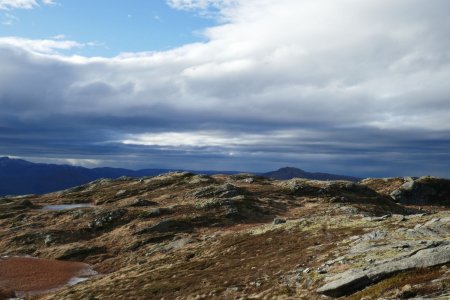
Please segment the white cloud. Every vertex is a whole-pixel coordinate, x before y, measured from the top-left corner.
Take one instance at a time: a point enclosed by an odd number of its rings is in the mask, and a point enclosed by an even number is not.
[[[53,6],[57,4],[56,0],[42,0],[42,2],[44,5]]]
[[[351,129],[351,135],[362,145],[370,145],[374,132],[388,133],[400,129],[405,137],[425,139],[431,134],[445,141],[450,135],[450,103],[447,98],[450,93],[450,19],[447,15],[450,5],[449,0],[333,0],[278,0],[204,1],[170,0],[168,4],[177,9],[200,10],[216,9],[227,22],[207,29],[204,33],[208,41],[161,52],[125,53],[112,58],[91,58],[58,54],[59,50],[83,47],[81,43],[64,40],[29,40],[13,38],[0,38],[0,91],[9,98],[0,97],[1,114],[17,115],[21,122],[29,120],[42,120],[42,116],[73,116],[83,122],[85,118],[95,118],[94,126],[114,132],[114,139],[137,145],[155,145],[189,147],[193,145],[216,146],[233,143],[248,146],[244,141],[264,146],[267,141],[259,137],[264,134],[296,128],[309,129],[321,139],[318,143],[323,147],[330,146],[331,141],[350,148],[347,138],[339,133]],[[305,138],[301,135],[292,135],[298,149]],[[398,143],[393,133],[386,147]],[[287,144],[289,140],[273,135],[274,140]],[[287,147],[285,155],[295,155],[295,149]],[[22,88],[23,81],[28,83],[27,89]]]
[[[0,45],[16,47],[25,50],[36,53],[45,54],[55,54],[59,50],[67,50],[75,48],[79,48],[84,46],[84,44],[74,41],[58,39],[55,36],[55,40],[48,39],[38,40],[33,40],[15,37],[0,37]]]
[[[76,166],[93,167],[98,167],[102,162],[101,160],[95,159],[88,159],[70,158],[64,158],[66,159],[61,159],[57,160],[57,163],[63,164],[67,164]]]
[[[225,21],[227,20],[226,16],[231,14],[230,10],[235,7],[239,5],[241,1],[237,0],[166,0],[167,4],[173,8],[180,10],[195,11],[199,13],[202,17],[216,18]]]
[[[210,42],[189,45],[169,51],[153,53],[127,53],[111,59],[56,56],[57,51],[83,47],[84,44],[68,40],[29,40],[10,37],[0,38],[0,43],[36,53],[54,54],[48,61],[63,61],[79,71],[77,81],[68,86],[61,87],[70,103],[84,100],[76,94],[81,92],[80,87],[97,86],[104,83],[118,92],[125,82],[134,87],[125,103],[121,102],[112,94],[103,100],[101,95],[96,99],[90,99],[93,110],[121,113],[130,113],[138,107],[144,110],[159,106],[169,110],[186,110],[192,113],[218,114],[217,106],[222,116],[235,116],[242,119],[249,118],[263,122],[324,122],[342,125],[394,126],[390,114],[394,114],[401,125],[409,127],[438,124],[441,130],[450,128],[443,119],[441,108],[434,110],[429,106],[430,95],[436,95],[438,102],[450,90],[447,83],[450,77],[448,28],[449,20],[442,11],[450,5],[447,1],[401,0],[395,2],[384,0],[369,0],[362,2],[351,0],[328,1],[324,0],[280,1],[247,0],[238,2],[232,10],[226,10],[229,23],[210,28],[205,32]],[[231,1],[171,1],[172,6],[202,8],[210,5],[227,6]],[[423,121],[419,124],[407,121],[410,117]]]
[[[215,131],[198,131],[196,132],[173,132],[155,133],[132,135],[127,139],[122,141],[123,144],[130,145],[163,146],[161,147],[223,147],[227,148],[231,147],[256,144],[260,143],[264,138],[264,136],[260,135],[241,134],[238,136],[231,136],[225,132]]]
[[[102,161],[98,159],[94,159],[72,158],[60,158],[50,157],[28,156],[21,156],[1,155],[3,156],[7,156],[12,159],[21,159],[29,161],[36,163],[43,163],[60,164],[64,164],[76,166],[81,166],[89,168],[94,168],[100,166],[102,163]]]
[[[4,10],[23,9],[31,9],[35,8],[39,6],[39,2],[36,0],[0,0],[0,10]],[[56,4],[56,0],[43,0],[41,1],[43,5],[52,6]]]
[[[5,13],[2,17],[2,24],[8,26],[12,25],[20,19],[14,15],[9,13]]]
[[[38,2],[35,0],[0,0],[0,10],[22,9],[31,9],[37,6],[38,6]]]
[[[281,144],[288,145],[295,143],[300,140],[307,141],[305,140],[317,139],[321,137],[320,133],[312,131],[299,129],[291,129],[289,130],[273,130],[255,133],[237,132],[229,132],[222,130],[204,130],[181,132],[143,133],[145,134],[131,134],[120,142],[126,145],[137,145],[167,147],[213,147],[230,148],[265,145],[266,146],[272,146]]]
[[[52,39],[57,40],[66,40],[67,38],[67,36],[63,34],[60,34],[53,36]]]
[[[235,5],[240,2],[237,0],[167,0],[167,3],[172,7],[177,9],[190,10],[197,10],[199,9],[204,10],[209,8],[212,7],[219,9],[221,9]]]

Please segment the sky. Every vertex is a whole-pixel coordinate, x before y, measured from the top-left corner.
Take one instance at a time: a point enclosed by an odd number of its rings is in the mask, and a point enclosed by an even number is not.
[[[66,163],[90,167],[165,168],[207,170],[231,170],[261,172],[291,166],[308,170],[371,177],[432,175],[450,177],[450,4],[447,0],[173,0],[0,0],[0,155],[22,158],[37,162]]]

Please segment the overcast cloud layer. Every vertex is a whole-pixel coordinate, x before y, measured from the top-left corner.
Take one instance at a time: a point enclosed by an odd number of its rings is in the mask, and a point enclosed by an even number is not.
[[[364,176],[420,175],[427,174],[450,176],[450,24],[448,0],[277,0],[169,0],[167,5],[201,14],[211,13],[220,20],[220,25],[204,30],[209,42],[190,45],[164,52],[124,53],[112,58],[92,58],[60,55],[58,51],[87,45],[67,40],[28,40],[15,37],[0,37],[0,154],[20,156],[41,161],[69,162],[90,165],[110,165],[137,168],[156,167],[263,171],[287,165],[297,166],[309,170],[335,172]],[[0,7],[7,7],[9,1],[0,1]],[[22,0],[23,5],[37,2]]]

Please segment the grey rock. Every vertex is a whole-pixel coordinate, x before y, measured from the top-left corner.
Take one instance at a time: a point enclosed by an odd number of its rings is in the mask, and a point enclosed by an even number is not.
[[[272,223],[275,225],[283,224],[286,223],[286,220],[281,218],[275,218]]]
[[[363,241],[367,241],[378,240],[386,238],[387,234],[387,231],[376,230],[362,236],[361,238]]]
[[[374,222],[380,222],[385,220],[391,217],[391,215],[383,215],[385,216],[377,217],[371,217],[365,218],[369,221]]]
[[[255,181],[255,179],[250,177],[250,178],[243,179],[243,182],[248,183],[254,183]]]
[[[342,197],[334,196],[336,197],[331,197],[329,200],[330,203],[336,203],[340,202],[343,203],[348,202],[348,199],[346,197],[340,196]]]
[[[406,191],[412,191],[414,188],[415,184],[414,180],[410,180],[406,182],[401,186],[401,190]]]
[[[404,204],[425,205],[450,205],[450,180],[441,178],[431,177],[421,177],[415,180],[412,178],[406,178],[404,184],[398,189],[393,191],[390,195],[394,200]]]
[[[49,234],[45,236],[44,243],[47,247],[48,246],[54,243],[55,240],[54,239],[52,235]]]
[[[190,177],[189,184],[209,183],[213,183],[215,181],[214,178],[211,177],[207,175],[196,175],[191,178]]]
[[[89,228],[98,229],[102,229],[107,227],[118,221],[126,214],[127,210],[125,209],[119,209],[115,210],[106,212],[103,212],[97,215],[94,219],[94,220],[89,223]]]
[[[193,194],[194,197],[199,198],[229,198],[237,196],[243,194],[243,190],[231,184],[228,183],[223,185],[218,186],[212,185],[196,190]]]
[[[426,249],[420,250],[411,255],[398,260],[389,260],[383,263],[365,270],[363,269],[355,269],[347,271],[329,278],[329,282],[317,290],[318,292],[331,297],[339,297],[351,294],[367,286],[378,282],[399,272],[405,271],[416,268],[425,268],[445,264],[450,262],[450,245],[444,245]]]
[[[227,206],[231,206],[235,204],[235,201],[232,199],[227,199],[229,198],[224,199],[220,198],[211,198],[213,199],[208,199],[200,201],[195,204],[195,207],[201,209],[209,209],[222,207]]]
[[[119,190],[116,194],[117,197],[122,196],[123,196],[128,192],[125,190]]]
[[[403,193],[402,191],[397,189],[390,193],[391,198],[396,201],[400,201],[402,198]]]

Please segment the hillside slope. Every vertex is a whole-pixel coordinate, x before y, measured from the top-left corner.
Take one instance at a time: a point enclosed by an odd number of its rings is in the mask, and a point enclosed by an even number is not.
[[[98,180],[76,188],[40,196],[0,198],[0,256],[30,256],[52,260],[74,261],[90,265],[99,275],[76,285],[44,292],[43,299],[267,299],[323,299],[343,296],[347,299],[392,299],[414,297],[438,297],[450,293],[450,213],[448,203],[425,199],[424,189],[439,191],[450,186],[450,180],[434,179],[416,179],[420,189],[409,191],[408,197],[420,194],[422,206],[396,204],[390,195],[409,181],[401,178],[365,180],[362,184],[345,181],[322,181],[299,179],[280,181],[244,174],[206,176],[184,172],[137,179]],[[0,294],[11,295],[18,291],[14,284],[6,285],[7,277],[0,281]],[[87,204],[91,206],[60,210],[49,210],[48,205]],[[27,281],[33,282],[33,277],[27,276]]]

